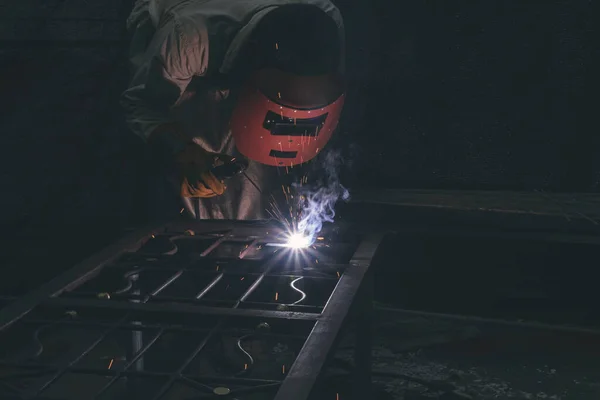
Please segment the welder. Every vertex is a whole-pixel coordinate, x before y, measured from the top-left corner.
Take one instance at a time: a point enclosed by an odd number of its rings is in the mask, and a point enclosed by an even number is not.
[[[269,193],[280,185],[277,178],[283,170],[308,162],[320,152],[336,129],[344,102],[344,27],[340,11],[328,0],[137,0],[127,24],[131,35],[130,56],[132,80],[121,98],[129,128],[143,139],[152,156],[153,164],[158,166],[183,202],[183,209],[192,217],[202,219],[265,219]],[[239,159],[247,160],[245,175],[224,178],[215,172],[217,167],[234,163]]]

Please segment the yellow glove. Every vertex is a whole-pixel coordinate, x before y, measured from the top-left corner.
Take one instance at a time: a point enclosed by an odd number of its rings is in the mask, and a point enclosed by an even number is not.
[[[180,171],[182,179],[181,186],[181,194],[183,197],[204,198],[211,198],[223,194],[226,188],[224,182],[219,180],[210,170],[217,166],[231,161],[232,157],[227,155],[208,152],[198,145],[194,143],[188,143],[183,150],[176,155],[176,161]]]
[[[223,194],[226,188],[225,184],[221,181],[211,172],[212,168],[231,161],[232,157],[222,154],[218,154],[209,152],[193,142],[183,132],[183,128],[176,123],[169,123],[156,128],[150,136],[149,141],[154,148],[158,148],[162,154],[166,154],[169,158],[174,157],[181,182],[180,191],[181,196],[185,197],[206,198],[214,197]]]

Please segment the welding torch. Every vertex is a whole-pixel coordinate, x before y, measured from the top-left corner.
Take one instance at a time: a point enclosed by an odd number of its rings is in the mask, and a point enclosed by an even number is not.
[[[243,174],[246,179],[252,184],[261,195],[263,194],[262,190],[259,187],[248,175],[245,170],[249,167],[249,162],[247,159],[234,157],[230,161],[218,166],[212,168],[211,171],[215,176],[218,180],[224,181],[229,179],[239,174]],[[279,226],[282,230],[286,230],[286,226],[283,222],[275,219],[269,221]]]
[[[243,174],[248,181],[255,187],[260,194],[262,194],[262,190],[258,186],[248,175],[246,171],[249,165],[249,161],[243,158],[234,157],[230,161],[223,164],[215,167],[210,170],[216,178],[222,181],[227,180],[239,174]]]

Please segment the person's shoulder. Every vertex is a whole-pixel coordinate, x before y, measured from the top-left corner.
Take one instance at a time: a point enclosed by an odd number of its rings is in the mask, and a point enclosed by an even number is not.
[[[208,35],[205,20],[201,15],[189,14],[171,13],[167,22],[159,29],[164,30],[164,35],[165,39],[160,46],[160,53],[163,63],[171,75],[176,77],[183,76],[201,75],[205,73],[207,66],[208,59],[207,55],[209,46],[208,41]]]

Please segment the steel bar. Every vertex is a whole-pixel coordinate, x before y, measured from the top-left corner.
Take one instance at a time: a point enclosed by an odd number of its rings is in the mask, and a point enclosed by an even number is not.
[[[175,273],[175,274],[156,289],[148,296],[152,297],[156,296],[174,282],[183,274],[184,270],[180,270]]]
[[[226,321],[227,317],[223,316],[216,325],[206,336],[175,373],[171,375],[170,379],[163,386],[152,400],[158,400],[169,390],[176,380],[196,357],[206,346],[207,344],[212,338],[221,328]],[[269,271],[275,267],[275,262],[271,261],[269,264],[255,281],[238,299],[232,309],[237,309],[240,304],[249,296],[253,293]]]
[[[513,240],[521,240],[545,242],[586,244],[595,245],[600,245],[600,236],[594,235],[575,234],[537,231],[509,230],[495,231],[485,229],[472,227],[465,229],[450,227],[432,226],[426,227],[406,224],[402,228],[398,228],[397,224],[388,226],[385,222],[379,223],[373,222],[370,227],[364,227],[374,230],[383,230],[391,233],[417,235],[444,235],[458,237],[473,238],[471,237]]]
[[[0,310],[0,331],[28,312],[42,301],[52,296],[57,296],[70,288],[76,287],[84,281],[90,278],[98,271],[111,262],[115,260],[126,251],[135,251],[147,241],[154,230],[163,224],[152,226],[146,229],[143,229],[127,237],[108,247],[79,264],[70,270],[54,279],[37,290],[31,292],[23,297],[1,309]]]
[[[239,258],[239,259],[243,259],[251,250],[259,244],[259,240],[258,239],[255,239],[240,253]]]
[[[174,313],[193,316],[194,315],[242,317],[254,318],[279,319],[314,321],[321,319],[319,314],[311,313],[293,312],[262,310],[223,308],[218,308],[206,306],[166,303],[168,304],[156,304],[148,303],[144,304],[113,301],[79,299],[53,298],[43,302],[44,304],[55,306],[63,306],[97,309],[152,313]]]
[[[208,390],[212,393],[213,392],[213,388],[209,386],[184,376],[181,376],[179,379],[183,381],[187,384],[200,390]]]
[[[383,204],[399,206],[445,208],[450,209],[525,214],[554,216],[564,218],[566,212],[570,218],[599,218],[600,195],[596,193],[553,193],[533,191],[529,192],[505,191],[444,190],[438,190],[367,189],[353,194],[351,203]]]
[[[354,353],[354,363],[355,367],[353,373],[354,374],[353,381],[354,388],[353,393],[355,399],[360,400],[372,397],[372,389],[371,385],[372,373],[373,312],[373,295],[374,285],[372,271],[370,270],[364,276],[363,281],[358,298],[357,298],[354,312],[356,316],[356,335]]]
[[[213,336],[218,330],[222,325],[222,319],[205,337],[201,342],[191,353],[184,361],[177,371],[172,374],[169,379],[161,388],[158,392],[153,398],[153,400],[157,400],[161,398],[171,388],[174,383],[187,367],[206,346]]]
[[[111,327],[107,329],[94,341],[78,356],[69,362],[57,372],[37,390],[34,397],[39,395],[45,390],[53,383],[66,373],[66,368],[74,365],[82,359],[88,354],[113,331],[128,317],[126,315]]]
[[[162,378],[167,377],[171,374],[163,372],[148,371],[122,370],[118,371],[113,369],[98,369],[82,367],[69,366],[65,368],[65,372],[104,376],[111,377],[119,374],[126,377],[157,378]],[[248,385],[263,385],[280,384],[282,381],[264,379],[218,376],[193,376],[185,375],[181,375],[182,379],[195,381],[201,383],[209,383],[226,384],[230,383]],[[13,363],[0,361],[0,366],[13,367],[18,367],[24,369],[37,370],[33,372],[11,375],[8,377],[17,376],[30,377],[55,372],[57,368],[54,369],[37,365],[17,365]]]
[[[131,360],[126,363],[123,369],[125,370],[137,362],[150,348],[161,336],[164,332],[164,329],[160,329],[153,337],[134,354]],[[98,397],[104,393],[122,376],[121,371],[117,371],[119,372],[113,377],[110,380],[95,396]],[[136,369],[137,371],[141,371],[143,369]]]
[[[396,316],[400,315],[424,317],[451,320],[488,325],[498,325],[513,328],[522,328],[560,332],[583,334],[600,335],[600,328],[587,327],[581,326],[568,326],[551,324],[534,322],[518,321],[513,321],[473,316],[452,314],[413,310],[377,306],[373,309],[379,313],[388,313]]]
[[[225,274],[221,273],[215,277],[201,292],[196,295],[194,299],[196,300],[200,300],[201,299],[223,278],[224,275]]]
[[[223,236],[216,241],[199,255],[202,257],[206,257],[208,255],[222,243],[227,239],[227,236]]]
[[[323,351],[332,347],[347,314],[361,284],[362,279],[369,267],[372,259],[384,235],[380,234],[372,234],[362,242],[350,261],[350,266],[340,279],[319,320],[315,325],[309,337],[305,343],[298,357],[290,370],[286,379],[277,393],[275,400],[303,399],[308,398],[325,363],[328,353]]]

